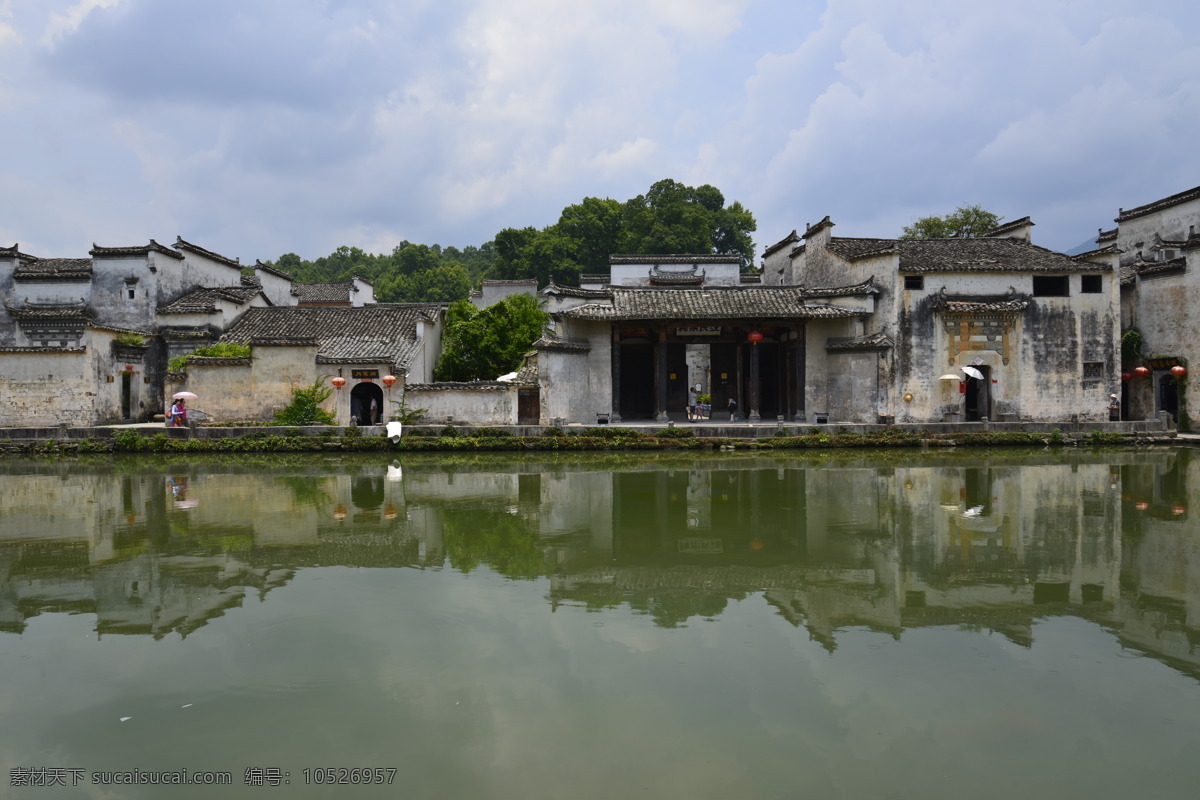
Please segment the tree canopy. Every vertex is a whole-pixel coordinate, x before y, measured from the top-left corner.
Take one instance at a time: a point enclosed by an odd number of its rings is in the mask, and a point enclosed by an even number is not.
[[[470,289],[486,278],[505,280],[535,279],[541,288],[551,281],[576,286],[581,273],[608,273],[611,254],[701,254],[738,255],[745,271],[753,266],[756,223],[752,213],[737,201],[726,205],[722,192],[709,184],[691,187],[667,178],[654,183],[646,193],[622,202],[609,198],[585,197],[581,202],[565,207],[555,223],[544,228],[506,228],[497,233],[492,242],[460,249],[402,241],[388,254],[373,254],[356,247],[342,246],[329,255],[309,261],[289,252],[266,264],[285,271],[300,283],[342,283],[358,276],[372,283],[378,302],[451,302],[469,297]]]
[[[537,300],[529,295],[518,294],[510,296],[486,308],[476,309],[469,301],[461,300],[450,305],[447,312],[443,337],[443,350],[435,369],[435,379],[441,381],[492,380],[518,368],[523,357],[542,334],[549,321],[549,315],[541,309]]]
[[[585,198],[581,203],[565,207],[556,223],[545,228],[505,228],[495,238],[496,260],[489,277],[512,280],[533,278],[543,287],[550,279],[570,285],[577,283],[580,273],[607,273],[611,253],[643,254],[709,254],[738,255],[745,270],[753,264],[754,246],[751,235],[757,229],[753,215],[737,201],[726,206],[723,194],[711,184],[693,188],[667,178],[654,183],[647,193],[621,203],[613,199]]]
[[[987,232],[998,226],[1003,218],[986,210],[978,205],[960,206],[953,212],[944,216],[931,216],[918,219],[911,225],[904,226],[901,239],[952,238],[975,238],[984,236]]]
[[[491,242],[479,247],[471,246],[462,249],[402,241],[388,254],[371,254],[355,247],[342,246],[328,256],[307,262],[294,253],[283,254],[277,261],[267,263],[292,275],[300,283],[342,283],[358,276],[372,283],[376,300],[383,302],[451,302],[468,297],[472,285],[477,285],[495,260]]]

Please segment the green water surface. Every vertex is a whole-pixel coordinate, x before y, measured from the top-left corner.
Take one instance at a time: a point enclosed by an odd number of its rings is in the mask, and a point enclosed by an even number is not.
[[[157,456],[0,462],[0,798],[342,797],[463,798],[1166,798],[1194,796],[1200,783],[1200,536],[1190,504],[1200,483],[1200,461],[1183,449],[1095,451],[839,452],[816,454],[645,454],[238,457]],[[228,772],[228,786],[100,785],[127,771]]]

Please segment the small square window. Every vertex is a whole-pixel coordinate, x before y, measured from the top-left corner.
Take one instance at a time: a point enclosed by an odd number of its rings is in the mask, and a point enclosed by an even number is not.
[[[1082,366],[1083,368],[1083,380],[1102,380],[1104,377],[1104,362],[1084,362]]]
[[[905,290],[924,290],[924,275],[906,275],[904,279],[904,286]]]
[[[135,290],[132,286],[127,289],[127,295],[128,299],[135,299]]]
[[[1102,276],[1098,275],[1081,275],[1081,293],[1102,293]]]
[[[1048,297],[1064,297],[1069,296],[1069,275],[1034,275],[1033,280],[1033,296]]]

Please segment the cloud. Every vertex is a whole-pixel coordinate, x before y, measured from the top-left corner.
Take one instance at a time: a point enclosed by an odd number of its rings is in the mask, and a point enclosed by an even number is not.
[[[346,0],[213,0],[202,5],[141,0],[61,0],[16,4],[0,0],[0,44],[0,86],[0,144],[21,155],[9,179],[33,187],[46,206],[2,208],[8,226],[45,233],[48,248],[107,235],[95,230],[125,215],[124,231],[169,224],[184,227],[190,239],[247,259],[292,251],[316,258],[343,244],[386,243],[390,237],[458,245],[483,243],[503,227],[550,224],[564,206],[588,196],[633,197],[662,177],[714,185],[755,212],[763,244],[828,213],[846,235],[892,235],[914,218],[977,202],[1008,217],[1034,214],[1040,237],[1059,236],[1068,247],[1124,206],[1173,193],[1193,184],[1200,47],[1192,39],[1200,11],[1185,2],[1114,0],[1046,4],[1025,0],[1000,8],[937,0],[900,4],[847,0],[617,0],[602,7],[545,0]],[[82,196],[102,198],[103,212],[82,206],[70,220],[47,211]],[[1152,41],[1154,58],[1116,57]]]

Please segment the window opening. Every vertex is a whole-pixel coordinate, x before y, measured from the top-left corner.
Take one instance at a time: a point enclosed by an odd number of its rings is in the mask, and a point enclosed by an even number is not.
[[[1081,293],[1102,293],[1102,276],[1098,275],[1081,275]]]
[[[1069,276],[1063,275],[1033,276],[1033,296],[1048,297],[1064,297],[1069,296]]]

